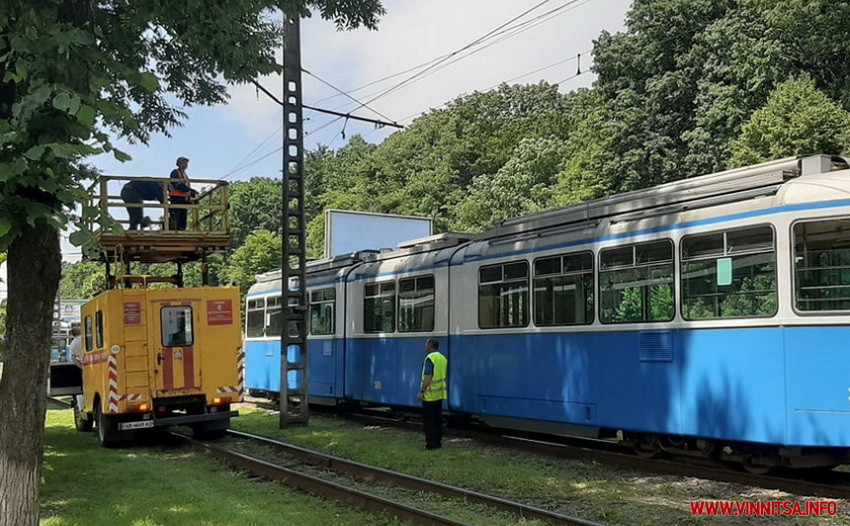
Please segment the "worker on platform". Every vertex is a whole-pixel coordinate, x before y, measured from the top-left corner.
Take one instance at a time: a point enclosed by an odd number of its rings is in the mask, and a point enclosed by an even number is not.
[[[164,188],[162,183],[154,180],[132,180],[124,185],[121,191],[121,197],[125,204],[141,204],[145,201],[157,201],[160,203],[164,203]],[[150,218],[144,215],[144,211],[142,207],[128,206],[127,210],[129,218],[129,230],[133,231],[138,230],[140,226],[144,228],[151,224]]]
[[[196,196],[197,192],[190,187],[186,173],[189,161],[187,157],[179,157],[176,162],[177,168],[173,170],[170,175],[169,196],[170,204],[175,205],[184,205],[190,203],[190,199]],[[185,230],[187,225],[187,217],[188,209],[184,208],[173,208],[169,210],[169,225],[172,230]]]

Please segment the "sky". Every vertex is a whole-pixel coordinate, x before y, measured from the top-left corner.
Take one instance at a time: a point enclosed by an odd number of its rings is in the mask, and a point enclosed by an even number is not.
[[[302,69],[302,97],[307,105],[408,125],[418,116],[461,95],[490,89],[502,82],[516,83],[557,82],[564,93],[593,84],[590,50],[601,32],[622,32],[631,0],[382,0],[386,11],[376,30],[337,31],[334,24],[316,15],[301,22]],[[172,130],[171,138],[157,133],[147,145],[116,141],[115,145],[133,158],[123,164],[106,154],[88,160],[107,175],[167,177],[180,155],[191,159],[187,173],[190,178],[241,181],[256,176],[279,177],[282,164],[282,108],[253,86],[229,86],[230,102],[220,106],[183,108],[188,115],[183,126]],[[304,112],[305,149],[313,149],[320,143],[338,150],[355,134],[361,134],[368,142],[379,143],[395,130],[387,126],[377,130],[373,124],[348,121],[308,110]],[[282,91],[280,76],[262,77],[259,82],[279,98]],[[63,257],[70,262],[78,259],[79,250],[63,241]],[[383,92],[416,74],[421,75],[393,92],[379,97]],[[368,107],[360,106],[326,84],[348,93]],[[412,70],[359,90],[355,89],[406,70]],[[469,46],[497,29],[508,30]],[[425,73],[422,64],[439,64]],[[0,267],[0,279],[5,278],[5,269]],[[6,293],[0,282],[0,298]],[[444,62],[432,62],[448,55]]]

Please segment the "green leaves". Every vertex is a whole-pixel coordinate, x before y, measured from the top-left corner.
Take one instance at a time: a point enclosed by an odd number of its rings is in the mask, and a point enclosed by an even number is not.
[[[147,72],[141,74],[139,80],[139,85],[147,91],[152,93],[157,91],[160,86],[159,81],[155,74]]]
[[[807,75],[797,78],[793,78],[781,84],[772,92],[765,105],[754,113],[750,119],[743,127],[740,137],[731,143],[730,148],[733,154],[729,163],[730,168],[793,155],[817,152],[836,153],[847,151],[850,146],[850,114],[837,103],[815,87],[813,79]]]
[[[75,115],[80,107],[80,96],[63,91],[54,96],[52,103],[55,108],[73,115]]]
[[[0,238],[6,236],[11,230],[13,225],[11,220],[8,217],[0,216]]]

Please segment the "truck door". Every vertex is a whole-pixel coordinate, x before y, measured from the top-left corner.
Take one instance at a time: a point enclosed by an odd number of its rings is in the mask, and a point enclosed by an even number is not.
[[[155,385],[158,395],[169,394],[176,390],[192,390],[200,387],[200,360],[195,348],[198,306],[198,301],[168,302],[154,302],[152,344],[155,375]]]

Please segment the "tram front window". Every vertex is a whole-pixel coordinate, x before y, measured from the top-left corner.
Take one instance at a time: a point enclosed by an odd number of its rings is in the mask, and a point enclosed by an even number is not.
[[[793,228],[794,238],[794,299],[796,309],[800,311],[850,311],[850,218],[837,220],[821,220],[796,223]]]

